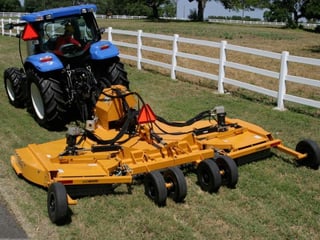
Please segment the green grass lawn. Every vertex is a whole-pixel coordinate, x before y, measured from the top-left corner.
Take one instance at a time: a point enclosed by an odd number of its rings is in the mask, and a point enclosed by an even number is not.
[[[214,239],[317,239],[320,232],[320,193],[319,182],[320,172],[302,167],[297,167],[288,156],[275,154],[266,160],[239,167],[239,182],[236,189],[221,188],[219,192],[211,195],[203,192],[196,183],[196,177],[194,173],[187,174],[188,193],[185,203],[179,205],[169,200],[165,208],[158,208],[144,194],[143,186],[138,184],[133,186],[133,193],[128,195],[126,186],[120,186],[113,195],[93,196],[79,199],[78,205],[71,206],[72,222],[67,225],[58,227],[50,223],[47,215],[46,202],[46,190],[33,185],[17,177],[11,168],[9,160],[15,148],[22,147],[30,143],[39,143],[63,137],[65,133],[57,132],[49,132],[39,127],[23,109],[16,109],[9,105],[4,88],[0,88],[0,114],[2,118],[0,129],[1,144],[0,149],[0,191],[32,239],[56,238],[61,239]],[[167,77],[152,72],[140,71],[130,66],[126,66],[131,84],[131,90],[139,92],[156,114],[171,120],[185,120],[206,109],[210,109],[218,105],[224,105],[228,117],[239,118],[259,125],[272,132],[275,137],[282,139],[287,146],[294,148],[296,143],[303,138],[310,138],[320,143],[320,119],[312,116],[291,111],[280,112],[273,109],[273,105],[230,94],[222,95],[216,94],[215,90],[184,82],[171,80]],[[13,38],[0,37],[0,70],[19,64],[16,53],[18,40]]]

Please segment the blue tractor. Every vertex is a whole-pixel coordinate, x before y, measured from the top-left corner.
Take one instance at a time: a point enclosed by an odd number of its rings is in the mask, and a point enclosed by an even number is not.
[[[21,17],[21,23],[9,24],[7,28],[21,26],[25,28],[18,37],[27,43],[27,55],[26,59],[21,58],[24,68],[11,67],[4,70],[4,82],[9,101],[13,106],[26,109],[42,127],[51,130],[63,129],[68,122],[75,121],[84,121],[92,118],[95,103],[103,88],[113,85],[122,85],[129,88],[129,83],[126,72],[119,58],[119,50],[110,42],[102,39],[103,29],[99,29],[95,18],[96,6],[89,4],[52,9],[28,14]],[[19,47],[22,41],[19,40]],[[19,49],[21,57],[21,47]]]

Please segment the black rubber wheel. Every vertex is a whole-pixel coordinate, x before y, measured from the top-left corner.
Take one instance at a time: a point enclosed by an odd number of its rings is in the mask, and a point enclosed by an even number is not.
[[[68,120],[67,109],[67,105],[65,99],[64,93],[61,86],[59,81],[51,77],[42,76],[34,71],[29,70],[27,74],[28,78],[28,91],[27,108],[30,113],[38,123],[41,126],[47,129],[52,130],[62,130]]]
[[[67,219],[68,215],[68,209],[67,194],[65,186],[61,183],[56,182],[50,185],[48,190],[47,201],[47,208],[49,217],[51,221],[52,222],[59,225],[65,223]]]
[[[4,82],[5,88],[10,104],[18,108],[23,108],[25,107],[26,99],[26,79],[24,78],[24,74],[17,68],[9,68],[4,71]]]
[[[304,159],[299,160],[298,163],[304,165],[313,169],[319,169],[320,161],[320,149],[319,145],[315,142],[309,139],[307,139],[300,141],[296,146],[296,151],[300,152],[301,153],[307,153],[307,157]]]
[[[119,56],[111,59],[109,59],[106,61],[100,61],[93,64],[93,67],[96,78],[100,81],[102,88],[106,87],[110,87],[112,85],[120,85],[125,86],[128,90],[129,88],[129,81],[127,77],[127,73],[124,68],[124,64],[120,62]]]
[[[210,193],[217,192],[219,189],[222,183],[222,179],[220,174],[218,165],[213,161],[209,159],[203,160],[205,161],[200,162],[197,168],[197,177],[198,183],[203,191],[209,192]]]
[[[145,194],[160,207],[165,206],[166,204],[167,195],[167,191],[164,178],[163,178],[162,174],[158,171],[152,171],[145,176],[144,184],[145,190]]]
[[[235,187],[238,182],[238,168],[234,160],[231,158],[227,156],[223,155],[220,155],[216,157],[215,156],[214,160],[218,166],[220,171],[221,173],[222,171],[221,177],[222,175],[222,184],[225,185],[230,188],[235,188]]]
[[[180,203],[178,202],[183,202],[185,198],[187,195],[187,185],[186,180],[183,173],[181,169],[177,167],[171,167],[165,171],[163,175],[165,182],[165,183],[170,184],[170,186],[167,190],[168,194],[175,202]]]

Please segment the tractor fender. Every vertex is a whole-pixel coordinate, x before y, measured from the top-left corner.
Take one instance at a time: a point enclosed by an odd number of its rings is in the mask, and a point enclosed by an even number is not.
[[[107,59],[115,57],[119,55],[119,51],[118,48],[109,41],[98,41],[100,42],[93,43],[90,48],[91,59],[96,60],[100,60]]]
[[[26,58],[25,63],[25,65],[30,64],[36,68],[34,69],[36,69],[41,72],[47,72],[57,70],[65,68],[64,67],[62,63],[58,57],[55,54],[47,52],[45,53],[43,53],[32,55]]]

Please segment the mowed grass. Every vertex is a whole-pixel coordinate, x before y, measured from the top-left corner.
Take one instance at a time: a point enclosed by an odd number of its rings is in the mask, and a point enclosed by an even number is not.
[[[134,186],[132,194],[128,194],[126,186],[120,186],[114,194],[81,198],[76,206],[71,206],[72,222],[65,226],[57,227],[49,222],[46,207],[46,190],[33,185],[16,176],[10,165],[9,159],[15,148],[23,147],[30,143],[39,143],[58,138],[64,137],[64,133],[47,131],[39,127],[23,109],[16,109],[9,105],[4,88],[0,92],[0,112],[2,119],[0,127],[0,135],[2,142],[0,149],[0,175],[1,193],[32,239],[56,238],[61,239],[220,239],[316,239],[320,231],[320,197],[319,180],[320,172],[295,165],[291,157],[278,153],[265,160],[239,167],[239,182],[236,189],[221,188],[218,194],[209,194],[202,192],[196,183],[196,177],[194,173],[187,174],[188,194],[184,204],[176,204],[169,200],[166,207],[158,208],[145,196],[143,186],[138,184]],[[138,71],[134,67],[126,66],[131,84],[131,89],[140,93],[146,102],[150,104],[155,113],[171,120],[185,120],[206,109],[210,109],[218,105],[224,105],[229,117],[238,118],[255,123],[272,132],[274,137],[282,139],[287,146],[294,148],[296,143],[303,138],[310,138],[320,143],[320,119],[290,111],[281,112],[273,110],[274,106],[245,98],[236,97],[232,94],[218,95],[215,90],[184,82],[171,80],[167,77],[152,72]],[[0,37],[0,70],[13,66],[19,66],[17,51],[18,40],[14,38]]]

